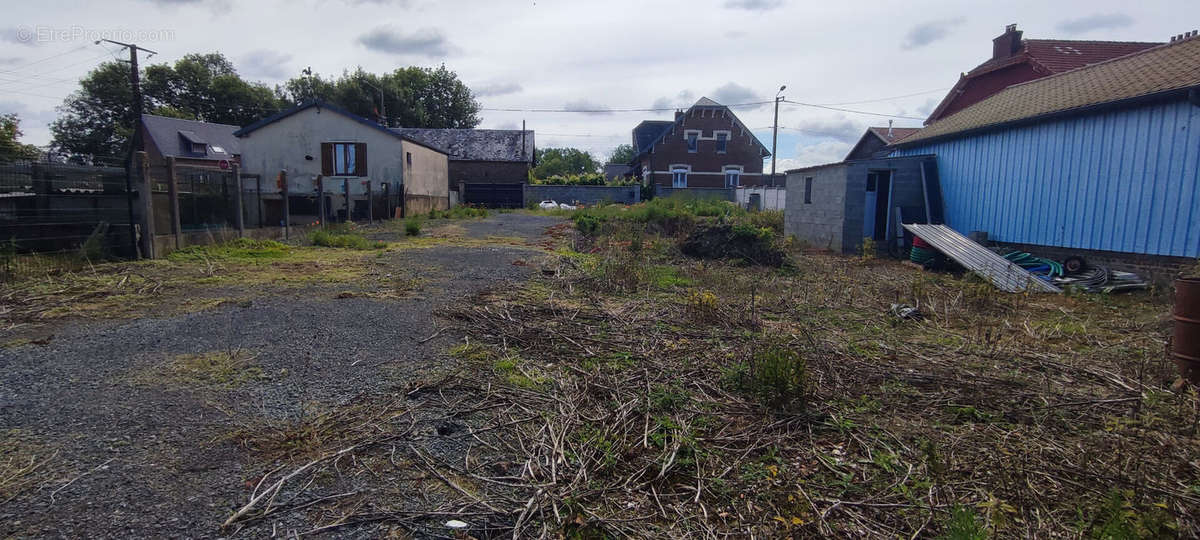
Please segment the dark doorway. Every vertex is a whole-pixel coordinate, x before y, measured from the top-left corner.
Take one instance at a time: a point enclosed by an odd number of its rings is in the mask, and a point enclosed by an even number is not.
[[[890,202],[891,188],[890,190],[891,170],[868,171],[864,211],[864,236],[868,236],[877,241],[883,241],[887,239],[888,225],[888,209]]]

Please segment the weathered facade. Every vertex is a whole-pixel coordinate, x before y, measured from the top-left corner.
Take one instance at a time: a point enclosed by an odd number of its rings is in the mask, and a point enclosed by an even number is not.
[[[873,239],[878,250],[886,252],[889,247],[902,249],[911,241],[898,226],[897,222],[910,223],[941,222],[941,199],[936,176],[936,164],[933,156],[914,156],[899,158],[882,158],[842,162],[787,171],[787,188],[785,215],[785,233],[815,247],[843,253],[860,252],[865,238]]]
[[[986,232],[989,240],[1016,245],[1160,256],[1169,261],[1200,256],[1200,38],[1190,37],[1118,59],[1014,86],[929,126],[900,142],[895,155],[935,154],[945,195],[946,224],[961,233]]]
[[[276,178],[280,171],[286,171],[289,193],[295,197],[316,198],[319,176],[327,203],[332,208],[344,207],[347,185],[351,196],[364,205],[366,193],[389,197],[388,207],[397,207],[397,213],[419,213],[448,208],[448,158],[444,151],[414,140],[336,107],[319,101],[311,101],[255,123],[237,132],[242,144],[243,168],[246,172],[261,174],[265,178]]]
[[[707,98],[702,98],[688,110],[675,112],[675,121],[645,121],[633,129],[633,144],[636,155],[631,165],[633,175],[642,179],[644,183],[676,188],[717,188],[764,185],[770,182],[763,175],[763,161],[771,153],[730,109]]]

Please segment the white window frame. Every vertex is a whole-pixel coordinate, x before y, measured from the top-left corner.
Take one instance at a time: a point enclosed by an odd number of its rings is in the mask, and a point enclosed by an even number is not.
[[[691,166],[684,164],[675,164],[670,166],[672,182],[672,188],[687,188],[687,176],[691,171]]]
[[[735,188],[740,187],[740,179],[744,171],[744,166],[736,165],[727,165],[723,167],[723,171],[725,182],[725,188]],[[732,172],[733,182],[730,182],[731,174]]]
[[[702,138],[702,130],[684,130],[684,137],[685,145],[689,145],[687,149],[688,153],[698,153],[699,147],[699,143]],[[694,134],[696,138],[696,143],[695,148],[690,148],[690,138]]]

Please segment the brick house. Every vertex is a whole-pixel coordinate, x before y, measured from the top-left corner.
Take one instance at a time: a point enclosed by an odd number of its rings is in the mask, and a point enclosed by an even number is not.
[[[1007,26],[1003,34],[993,39],[993,50],[992,57],[970,71],[962,74],[957,82],[925,122],[929,124],[948,116],[988,97],[1010,86],[1146,50],[1163,43],[1032,39],[1022,39],[1022,31],[1018,30],[1015,23]]]
[[[632,134],[635,157],[630,164],[633,176],[642,178],[643,183],[678,188],[696,187],[711,188],[766,185],[762,161],[772,154],[729,108],[704,97],[685,111],[676,111],[674,121],[644,121],[634,128]]]

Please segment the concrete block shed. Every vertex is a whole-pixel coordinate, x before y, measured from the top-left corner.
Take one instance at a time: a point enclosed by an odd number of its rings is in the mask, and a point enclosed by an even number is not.
[[[841,162],[787,171],[787,186],[785,216],[785,233],[814,247],[845,253],[859,253],[865,238],[871,238],[881,252],[889,248],[906,248],[911,241],[899,223],[942,223],[941,197],[935,157],[926,155],[917,156],[880,158]]]

